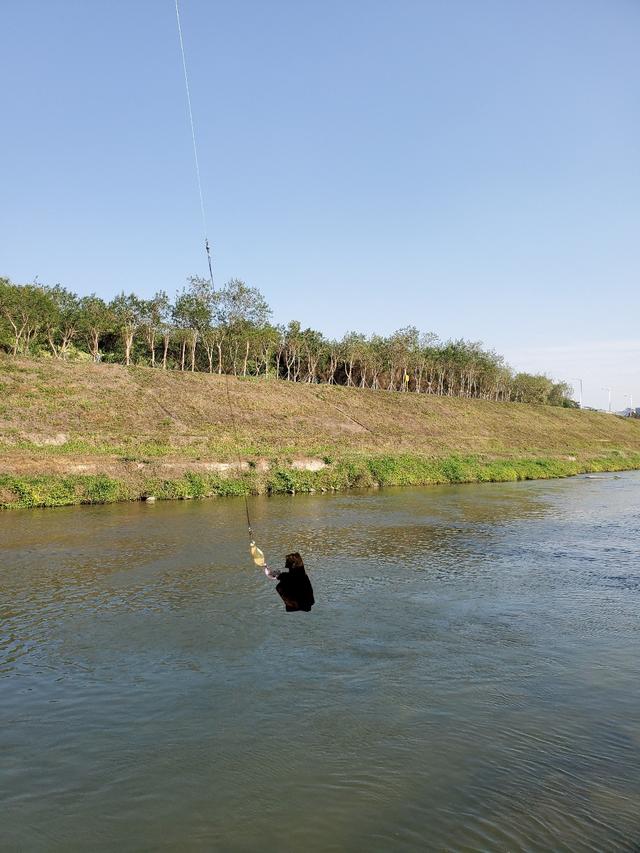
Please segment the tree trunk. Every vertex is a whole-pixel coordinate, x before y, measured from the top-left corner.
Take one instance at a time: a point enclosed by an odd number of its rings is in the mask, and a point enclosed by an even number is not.
[[[192,337],[191,346],[191,372],[195,372],[195,358],[197,343],[197,333],[193,333]]]
[[[347,387],[349,387],[353,384],[352,381],[353,366],[354,364],[353,360],[351,360],[347,363],[349,364],[347,371]]]
[[[335,384],[335,373],[337,366],[337,359],[332,351],[330,354],[330,369],[329,384]]]
[[[125,362],[126,366],[130,366],[130,357],[134,334],[126,331],[125,336]]]
[[[245,376],[246,378],[247,372],[247,367],[249,352],[249,340],[247,339],[245,346],[245,351],[243,367],[243,376]]]
[[[66,360],[69,349],[71,342],[71,334],[64,334],[63,338],[61,343],[60,352],[62,359]]]
[[[48,342],[53,355],[56,359],[59,358],[58,350],[56,346],[51,333],[48,333],[47,336]]]
[[[26,323],[24,323],[19,329],[18,326],[9,316],[5,315],[7,318],[13,330],[14,342],[12,346],[12,354],[15,358],[18,352],[20,341],[23,335]]]

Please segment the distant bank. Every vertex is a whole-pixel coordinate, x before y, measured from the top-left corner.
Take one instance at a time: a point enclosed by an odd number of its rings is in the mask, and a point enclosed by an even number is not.
[[[579,473],[640,468],[640,421],[600,413],[555,407],[294,383],[265,379],[228,379],[229,391],[237,417],[239,445],[236,451],[223,376],[146,368],[0,357],[0,504],[3,508],[65,505],[143,499],[193,498],[256,493],[328,491],[357,487],[516,480],[565,476]]]

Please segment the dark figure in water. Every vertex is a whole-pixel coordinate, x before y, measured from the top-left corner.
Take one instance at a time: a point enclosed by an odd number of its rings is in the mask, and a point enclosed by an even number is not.
[[[315,603],[311,583],[305,571],[304,564],[300,554],[296,552],[288,554],[285,561],[285,572],[279,572],[268,569],[266,571],[267,576],[278,580],[276,590],[284,602],[286,612],[301,611],[309,612]]]

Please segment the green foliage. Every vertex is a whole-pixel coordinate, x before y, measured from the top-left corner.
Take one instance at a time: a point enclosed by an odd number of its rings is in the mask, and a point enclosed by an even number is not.
[[[126,493],[121,484],[117,481],[104,475],[93,476],[85,477],[82,482],[82,503],[98,504],[115,502],[126,498]]]
[[[223,497],[240,496],[260,490],[248,480],[240,478],[227,479],[214,474],[210,475],[202,475],[188,471],[183,477],[175,479],[147,479],[139,497],[144,498],[153,496],[159,499],[195,499],[209,497]]]
[[[483,482],[502,482],[563,477],[586,473],[640,469],[640,454],[625,454],[618,451],[612,451],[599,457],[579,461],[544,458],[501,460],[486,460],[476,457],[453,456],[438,458],[407,454],[391,455],[359,456],[337,462],[319,471],[294,470],[282,465],[261,476],[255,471],[234,477],[188,472],[176,479],[148,478],[135,487],[103,474],[83,475],[0,476],[0,508],[52,507],[75,504],[92,504],[141,499],[153,496],[159,499],[191,499],[236,496],[252,493],[290,494],[372,487]]]
[[[78,503],[78,497],[72,479],[67,477],[60,478],[43,476],[35,477],[6,477],[0,478],[0,485],[8,491],[15,493],[17,499],[15,505],[21,507],[52,507]]]
[[[215,307],[216,320],[225,327],[232,327],[238,325],[250,325],[258,327],[263,326],[267,323],[272,312],[263,296],[257,288],[247,286],[243,281],[234,278],[227,283],[222,290]]]
[[[522,402],[566,406],[573,402],[568,399],[572,388],[566,383],[555,383],[545,375],[533,375],[525,373],[519,373],[514,376],[512,387],[512,398],[517,402]]]
[[[208,279],[192,276],[172,302],[163,290],[147,301],[122,291],[108,306],[95,294],[81,299],[61,286],[14,285],[7,279],[0,279],[0,346],[15,355],[34,353],[65,357],[86,352],[92,359],[186,370],[279,378],[313,385],[323,383],[417,393],[572,407],[570,386],[544,376],[513,372],[501,356],[476,341],[455,340],[439,341],[436,336],[409,325],[386,337],[350,332],[339,341],[326,339],[317,329],[303,329],[297,320],[284,327],[270,324],[271,310],[260,291],[235,278],[215,293]]]
[[[143,302],[134,294],[126,294],[122,292],[111,301],[109,308],[114,320],[114,328],[120,335],[124,346],[125,360],[126,365],[131,364],[131,355],[135,334],[142,324],[143,320]]]
[[[79,333],[94,361],[98,361],[100,357],[100,342],[104,335],[114,327],[116,320],[112,310],[101,298],[92,294],[81,299],[79,303],[79,320],[78,327]]]
[[[46,289],[46,308],[44,323],[47,339],[52,355],[57,358],[64,358],[68,355],[72,342],[77,335],[82,321],[82,302],[76,295],[59,285]]]
[[[128,499],[132,496],[121,482],[103,475],[73,475],[61,477],[53,475],[30,476],[15,476],[5,475],[0,478],[0,489],[5,497],[0,503],[0,507],[7,508],[53,507],[83,503],[86,504],[109,503]]]
[[[303,491],[301,480],[299,476],[299,472],[286,468],[280,468],[272,472],[267,482],[267,491],[270,493],[294,493],[297,491]]]
[[[185,475],[185,480],[188,484],[189,488],[189,496],[196,498],[200,498],[205,497],[208,493],[207,484],[205,480],[201,475],[191,472],[187,472]]]
[[[0,278],[0,332],[7,348],[14,356],[19,354],[27,355],[37,348],[39,337],[51,313],[52,305],[45,288],[35,283],[21,286],[13,285],[8,278]]]
[[[220,497],[237,497],[252,493],[256,493],[260,490],[252,487],[250,481],[243,479],[233,479],[211,478],[211,481],[214,486],[212,493]]]

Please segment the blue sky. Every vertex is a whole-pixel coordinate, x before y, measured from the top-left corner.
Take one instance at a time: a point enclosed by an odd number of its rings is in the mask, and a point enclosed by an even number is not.
[[[334,336],[351,329],[388,333],[409,323],[446,337],[481,339],[519,368],[545,371],[559,378],[583,377],[587,404],[606,404],[605,384],[614,386],[614,408],[622,408],[631,392],[640,406],[640,262],[639,66],[640,4],[633,0],[439,0],[284,2],[180,0],[217,282],[236,276],[263,290],[279,323],[294,318]],[[173,0],[24,0],[0,5],[2,90],[0,272],[18,282],[34,279],[108,297],[123,289],[149,295],[159,288],[175,293],[188,274],[205,272],[202,237]]]

